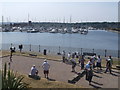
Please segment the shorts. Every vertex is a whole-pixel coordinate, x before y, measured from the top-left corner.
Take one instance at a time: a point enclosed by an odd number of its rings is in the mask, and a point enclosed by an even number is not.
[[[49,70],[44,70],[44,74],[49,74]]]

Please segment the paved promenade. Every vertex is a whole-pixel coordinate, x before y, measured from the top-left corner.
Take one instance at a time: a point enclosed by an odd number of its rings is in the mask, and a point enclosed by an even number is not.
[[[89,85],[88,81],[85,80],[85,75],[82,77],[77,76],[77,74],[78,73],[82,72],[81,71],[79,66],[76,67],[76,73],[71,72],[71,65],[66,64],[61,62],[49,60],[48,61],[50,65],[50,72],[49,76],[50,78],[56,80],[56,81],[69,82],[67,81],[75,78],[76,78],[76,80],[76,82],[74,84],[82,86],[86,88],[118,88],[118,77],[120,76],[120,72],[119,71],[114,69],[113,72],[113,74],[105,73],[104,72],[105,69],[104,69],[100,71],[99,70],[99,74],[95,69],[94,73],[92,85]],[[36,66],[39,71],[39,75],[44,78],[43,70],[42,68],[42,64],[44,60],[45,59],[39,59],[30,57],[20,56],[13,56],[13,62],[11,64],[11,68],[15,71],[17,71],[22,74],[26,74],[27,75],[30,71],[31,68],[33,64],[36,65]],[[6,61],[8,64],[9,60],[9,57],[3,57],[2,60],[3,65]],[[77,78],[75,77],[79,77]]]

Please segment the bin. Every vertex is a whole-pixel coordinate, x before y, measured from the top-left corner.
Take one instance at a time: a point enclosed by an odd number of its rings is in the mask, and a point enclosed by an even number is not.
[[[45,48],[43,54],[46,55],[47,50]]]

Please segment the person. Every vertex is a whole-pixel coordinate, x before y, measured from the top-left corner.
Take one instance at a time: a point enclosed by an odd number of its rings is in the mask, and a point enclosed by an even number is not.
[[[10,62],[12,62],[13,51],[14,53],[15,51],[15,47],[11,46],[13,47],[10,47]]]
[[[96,66],[98,70],[98,66],[99,67],[101,71],[102,69],[101,65],[102,59],[101,60],[100,55],[99,54],[97,58],[97,62]]]
[[[71,53],[69,51],[68,55],[68,59],[69,61],[71,57]]]
[[[96,55],[93,55],[91,59],[92,59],[93,68],[95,68],[95,61],[97,60]]]
[[[49,70],[50,66],[46,59],[45,59],[42,65],[43,71],[46,79],[47,78],[48,80],[49,76],[48,78]]]
[[[89,76],[88,78],[89,74],[89,68],[91,67],[92,69],[92,59],[90,59],[85,66],[86,78],[86,80],[89,80]]]
[[[81,63],[81,70],[84,69],[84,63],[85,61],[84,56],[83,54],[79,60],[79,63]]]
[[[35,65],[34,64],[31,68],[31,70],[29,74],[29,77],[36,79],[38,79],[38,71]]]
[[[111,74],[112,74],[111,70],[112,66],[112,60],[110,55],[106,60],[107,62],[106,63],[106,67],[105,74],[109,69],[110,73]]]
[[[20,46],[19,44],[20,53],[22,51],[23,47],[22,43]]]
[[[65,62],[65,51],[63,49],[62,56],[63,62]]]
[[[90,68],[88,70],[88,76],[89,86],[91,83],[93,75],[93,71],[91,65]]]
[[[111,68],[113,64],[113,60],[110,54],[109,58],[111,59]]]
[[[72,67],[72,71],[70,72],[75,72],[76,62],[74,58],[71,59]]]

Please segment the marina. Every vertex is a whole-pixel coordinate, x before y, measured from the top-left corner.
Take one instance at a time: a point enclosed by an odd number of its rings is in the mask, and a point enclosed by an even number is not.
[[[118,57],[118,33],[106,31],[104,30],[91,30],[87,35],[83,35],[78,33],[69,34],[69,33],[64,34],[58,33],[47,33],[49,32],[41,33],[36,33],[18,32],[1,32],[2,42],[2,49],[5,50],[9,50],[10,45],[11,47],[11,42],[18,50],[18,45],[21,44],[25,45],[24,46],[24,50],[27,51],[31,50],[30,49],[30,44],[33,52],[34,51],[39,52],[39,47],[41,52],[43,52],[44,49],[47,49],[47,53],[48,52],[56,54],[59,52],[61,53],[64,49],[65,50],[67,54],[69,52],[73,52],[77,51],[81,53],[81,48],[82,50],[82,52],[93,52],[93,51],[97,53],[97,54],[101,54],[103,57],[106,49],[108,51],[107,54],[107,55],[111,55],[117,57]]]

